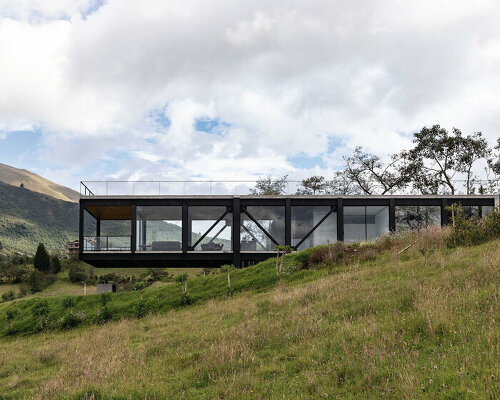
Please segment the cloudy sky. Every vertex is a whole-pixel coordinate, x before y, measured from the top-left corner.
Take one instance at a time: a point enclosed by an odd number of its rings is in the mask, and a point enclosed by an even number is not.
[[[300,177],[318,173],[328,176],[357,145],[383,156],[409,146],[412,133],[425,125],[439,124],[448,128],[457,127],[466,133],[481,130],[492,144],[500,133],[500,1],[324,0],[302,1],[118,0],[0,0],[0,162],[31,170],[75,189],[81,179],[246,179],[264,175]]]

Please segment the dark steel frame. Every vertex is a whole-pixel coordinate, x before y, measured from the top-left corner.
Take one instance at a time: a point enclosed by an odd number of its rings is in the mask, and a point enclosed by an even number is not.
[[[441,224],[446,225],[451,217],[445,207],[454,203],[465,205],[492,206],[498,205],[499,195],[491,196],[362,196],[358,197],[316,196],[158,196],[133,197],[129,196],[88,196],[80,198],[80,214],[79,237],[81,245],[79,251],[80,259],[97,267],[215,267],[225,264],[232,264],[236,266],[250,265],[273,256],[271,252],[240,251],[241,213],[248,215],[246,206],[283,206],[285,210],[285,245],[292,247],[291,240],[291,209],[295,206],[329,206],[330,210],[294,248],[298,248],[331,213],[337,212],[337,241],[344,240],[343,220],[343,206],[370,206],[383,205],[389,207],[389,230],[395,232],[395,206],[432,205],[441,207]],[[86,206],[130,206],[132,218],[131,229],[131,252],[83,252],[84,227],[83,223]],[[136,206],[182,206],[182,252],[136,252]],[[220,220],[232,211],[232,251],[215,252],[193,251],[194,246],[189,246],[189,230],[188,210],[189,206],[226,206],[226,211]],[[96,233],[100,233],[100,221],[96,220]],[[273,242],[278,243],[267,231],[263,229]],[[259,225],[251,215],[248,216]],[[211,229],[204,234],[205,238]]]

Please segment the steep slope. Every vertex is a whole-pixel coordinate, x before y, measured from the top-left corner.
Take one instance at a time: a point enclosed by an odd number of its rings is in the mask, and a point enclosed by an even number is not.
[[[79,193],[71,189],[53,182],[36,174],[24,169],[19,169],[0,163],[0,182],[3,182],[13,186],[19,186],[23,184],[24,188],[56,198],[61,200],[75,202],[79,201]]]
[[[0,240],[5,248],[21,252],[34,253],[39,242],[43,243],[52,251],[63,251],[66,241],[76,239],[78,231],[78,203],[59,200],[47,195],[16,186],[8,185],[0,181]]]

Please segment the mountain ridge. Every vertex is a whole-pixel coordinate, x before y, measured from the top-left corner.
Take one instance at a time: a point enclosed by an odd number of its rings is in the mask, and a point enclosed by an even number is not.
[[[19,186],[23,183],[23,187],[32,191],[47,195],[60,200],[76,203],[79,199],[79,193],[74,190],[59,184],[57,184],[37,174],[25,169],[20,169],[4,164],[0,163],[0,182],[14,186]]]

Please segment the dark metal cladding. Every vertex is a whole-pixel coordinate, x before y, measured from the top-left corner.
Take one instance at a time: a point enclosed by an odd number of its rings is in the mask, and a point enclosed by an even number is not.
[[[276,243],[296,248],[309,245],[311,238],[316,231],[320,237],[323,222],[329,220],[335,235],[330,241],[343,241],[356,224],[374,224],[374,215],[368,216],[366,210],[380,208],[384,209],[383,225],[386,232],[394,232],[396,228],[396,208],[401,207],[434,207],[442,225],[447,225],[450,217],[445,207],[455,203],[472,208],[477,208],[480,216],[484,207],[498,206],[499,195],[469,196],[278,196],[101,196],[87,195],[80,199],[79,253],[80,259],[96,267],[217,267],[228,263],[239,267],[251,265],[274,256],[273,248]],[[175,241],[167,240],[146,244],[146,235],[151,226],[145,219],[139,232],[138,207],[162,207],[175,206],[179,208],[178,229],[179,238]],[[110,237],[101,236],[105,220],[114,221],[130,221],[130,234],[121,238],[123,244],[118,249],[110,244]],[[293,209],[312,210],[308,222],[293,220]],[[267,247],[258,240],[244,223],[250,224],[270,243]],[[219,210],[222,206],[225,211],[206,217],[193,215],[195,206],[200,216],[205,210]],[[226,227],[232,228],[223,245],[214,241]],[[86,216],[94,220],[92,236],[86,236],[86,227],[84,223]],[[204,232],[192,232],[195,218],[201,219]],[[263,224],[266,218],[258,215],[279,210],[269,224]],[[240,238],[246,233],[249,239],[244,241]],[[89,246],[89,238],[94,238]],[[370,240],[368,233],[365,240]]]

